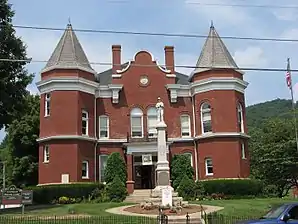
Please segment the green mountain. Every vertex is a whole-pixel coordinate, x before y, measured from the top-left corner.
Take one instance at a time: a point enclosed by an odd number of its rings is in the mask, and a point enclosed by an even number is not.
[[[292,102],[291,100],[281,99],[276,99],[274,100],[249,106],[246,108],[246,112],[247,124],[248,128],[253,127],[259,127],[261,123],[265,121],[266,119],[274,117],[283,117],[287,118],[292,119],[293,114],[292,111]]]

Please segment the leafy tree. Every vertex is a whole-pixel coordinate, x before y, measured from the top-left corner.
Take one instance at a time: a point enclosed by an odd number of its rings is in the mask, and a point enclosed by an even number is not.
[[[127,195],[127,191],[126,186],[121,179],[119,175],[116,175],[111,182],[107,184],[107,194],[110,200],[110,201],[115,202],[120,202],[124,200],[125,199]]]
[[[14,119],[18,117],[23,112],[24,100],[28,92],[26,89],[27,85],[31,83],[33,76],[28,74],[28,73],[24,66],[28,63],[24,61],[0,61],[0,130],[4,127],[8,127]],[[0,0],[0,59],[9,59],[26,60],[26,47],[20,38],[16,37],[14,29],[12,23],[12,19],[14,15],[10,5],[7,0]]]
[[[293,121],[291,119],[273,118],[268,120],[261,126],[260,130],[254,130],[255,139],[251,146],[252,161],[251,161],[253,170],[255,177],[262,179],[269,185],[275,185],[277,189],[279,198],[287,194],[289,189],[293,186],[298,186],[298,154],[296,146],[294,127]]]
[[[176,189],[179,185],[184,176],[186,176],[190,179],[193,179],[194,171],[193,167],[191,166],[191,162],[189,156],[182,154],[178,155],[174,155],[174,156],[171,162],[171,181],[172,179],[174,189]]]
[[[5,147],[2,151],[1,155],[3,160],[7,161],[7,177],[9,181],[18,186],[22,186],[33,185],[37,184],[38,173],[38,144],[35,140],[38,138],[39,130],[39,96],[27,95],[25,99],[25,103],[23,109],[25,112],[23,115],[13,121],[7,130],[7,138],[6,142]]]
[[[107,162],[105,172],[105,180],[107,183],[111,183],[116,176],[120,176],[119,177],[122,182],[122,183],[126,185],[127,175],[126,165],[125,162],[119,152],[115,152],[111,154],[110,154],[107,160]]]
[[[196,194],[195,190],[196,190],[195,186],[195,182],[194,182],[193,178],[190,178],[186,175],[184,175],[181,180],[178,187],[177,186],[177,191],[180,197],[183,197],[184,200],[192,200],[196,199]]]

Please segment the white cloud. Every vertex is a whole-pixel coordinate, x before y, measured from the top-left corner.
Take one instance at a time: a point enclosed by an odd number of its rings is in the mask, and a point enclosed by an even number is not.
[[[298,30],[297,28],[293,28],[291,29],[285,30],[281,35],[280,37],[282,38],[289,39],[298,39]]]
[[[0,144],[4,138],[6,134],[4,130],[4,128],[0,130]]]
[[[260,47],[250,46],[243,50],[239,50],[235,51],[234,55],[234,59],[239,67],[262,67],[267,65],[269,60],[264,57],[264,53],[262,49]]]
[[[298,17],[297,10],[295,9],[286,8],[282,8],[280,9],[276,9],[272,11],[273,15],[279,20],[288,21],[296,21]]]

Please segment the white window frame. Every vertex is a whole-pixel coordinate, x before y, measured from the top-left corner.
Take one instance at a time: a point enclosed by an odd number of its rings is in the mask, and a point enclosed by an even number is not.
[[[101,115],[100,117],[99,115],[99,138],[102,139],[108,139],[109,137],[109,116],[105,115]],[[107,125],[106,127],[102,127],[101,123],[101,119],[103,118],[107,119],[106,123]],[[105,131],[107,132],[107,136],[101,136],[101,131]]]
[[[181,132],[181,136],[182,138],[186,138],[191,137],[191,131],[190,116],[187,114],[182,114],[180,117],[180,122]],[[187,118],[188,126],[189,127],[184,127],[188,129],[188,135],[183,135],[183,130],[184,128],[182,122],[182,118],[185,117]]]
[[[87,160],[83,160],[85,161],[82,161],[82,168],[81,172],[83,172],[83,167],[85,166],[86,170],[86,174],[84,177],[82,173],[82,179],[89,179],[89,162]]]
[[[43,148],[43,161],[44,163],[48,163],[50,159],[50,157],[49,146],[47,145],[46,144]]]
[[[238,121],[237,119],[238,128],[241,133],[244,133],[244,123],[243,108],[241,104],[239,103],[238,102],[237,109],[237,117]]]
[[[150,107],[149,109],[148,107],[147,114],[147,130],[148,134],[147,132],[149,138],[156,138],[157,136],[157,130],[155,126],[153,127],[152,127],[148,124],[150,123],[149,121],[150,119],[154,120],[154,118],[156,122],[155,122],[157,125],[157,109],[154,107]],[[155,129],[154,132],[150,132],[154,129]],[[153,133],[153,135],[152,136],[149,134]]]
[[[107,159],[109,155],[105,154],[100,154],[98,158],[99,158],[99,181],[103,183],[105,183],[105,179],[103,182],[102,180],[104,177],[105,168],[101,169],[101,162],[102,164],[101,160],[102,162],[101,158],[103,157],[107,157]]]
[[[89,124],[89,115],[87,111],[86,110],[82,110],[81,118],[82,120],[81,124],[82,126],[81,130],[82,134],[82,135],[87,136],[89,135],[89,126],[88,128]],[[86,128],[85,126],[86,133],[83,133],[83,122],[86,122]],[[85,116],[87,117],[83,117],[83,114],[87,115]]]
[[[201,130],[202,134],[212,133],[212,121],[211,106],[208,102],[203,102],[205,103],[202,103],[200,108],[201,116]],[[205,131],[204,126],[204,116],[206,113],[210,113],[210,120],[207,121],[210,121],[211,125],[211,131]],[[206,105],[207,105],[211,108],[202,108]]]
[[[44,115],[45,117],[50,116],[50,111],[51,97],[51,93],[45,93],[45,100],[44,98],[45,106],[45,115]]]
[[[191,152],[187,152],[183,153],[184,155],[189,156],[190,156],[191,161],[191,165],[193,168],[193,156]]]
[[[139,108],[133,108],[130,113],[130,121],[131,137],[134,138],[143,138],[144,136],[144,132],[143,117],[143,113],[141,109]],[[133,122],[132,123],[133,119],[140,119],[141,121],[141,136],[134,136],[133,133],[133,124],[132,126]]]
[[[241,157],[242,159],[246,159],[247,158],[246,155],[245,145],[242,141],[241,146]]]
[[[210,176],[214,175],[214,169],[213,162],[211,158],[206,158],[205,161],[205,170],[206,176]],[[210,173],[208,172],[208,168],[209,168],[212,167],[212,173]],[[209,162],[211,161],[211,165],[207,163]]]

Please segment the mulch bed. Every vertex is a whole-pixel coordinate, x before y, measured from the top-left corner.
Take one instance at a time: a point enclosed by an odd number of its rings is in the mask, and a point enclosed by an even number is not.
[[[163,210],[163,213],[169,216],[177,216],[189,214],[200,212],[205,209],[200,206],[192,205],[188,205],[190,206],[186,208],[182,208],[182,210],[177,213],[171,213],[170,210]],[[154,215],[158,215],[159,213],[159,212],[158,208],[150,210],[148,210],[142,209],[140,205],[136,205],[124,209],[124,211],[130,212],[133,213],[141,214]]]

